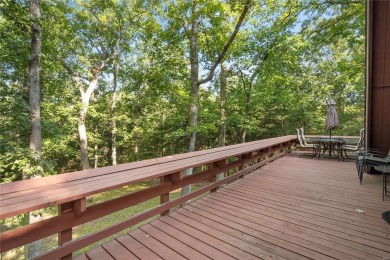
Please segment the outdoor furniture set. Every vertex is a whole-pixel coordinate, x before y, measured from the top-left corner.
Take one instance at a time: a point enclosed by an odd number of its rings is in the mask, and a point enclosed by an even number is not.
[[[347,152],[354,151],[356,152],[362,145],[364,141],[364,130],[361,130],[359,142],[355,145],[348,144],[344,138],[336,137],[316,137],[309,143],[309,139],[305,138],[304,133],[304,128],[297,128],[297,138],[301,147],[304,148],[312,148],[313,151],[312,156],[313,158],[316,157],[319,159],[321,157],[326,156],[330,158],[336,158],[342,160],[349,157]]]
[[[388,192],[387,183],[390,182],[390,151],[386,154],[374,149],[364,149],[364,129],[360,129],[360,138],[356,145],[351,145],[346,143],[345,139],[336,137],[317,137],[313,139],[311,143],[308,143],[308,139],[304,137],[304,129],[300,127],[297,131],[297,138],[301,147],[306,148],[312,148],[312,158],[317,157],[318,159],[323,156],[330,158],[338,158],[339,161],[348,158],[348,152],[356,152],[356,162],[357,172],[361,185],[362,183],[364,173],[367,167],[374,167],[378,171],[382,173],[382,199],[384,199]]]

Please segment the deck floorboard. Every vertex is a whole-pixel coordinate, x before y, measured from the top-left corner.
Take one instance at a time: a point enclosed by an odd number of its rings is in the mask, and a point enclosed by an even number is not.
[[[381,217],[381,213],[390,209],[390,196],[381,201],[381,175],[365,175],[361,186],[359,183],[354,162],[340,162],[336,160],[303,158],[300,153],[294,153],[277,160],[236,181],[173,212],[168,216],[162,217],[82,255],[77,259],[100,259],[104,258],[109,259],[148,259],[385,259],[390,258],[390,226]]]

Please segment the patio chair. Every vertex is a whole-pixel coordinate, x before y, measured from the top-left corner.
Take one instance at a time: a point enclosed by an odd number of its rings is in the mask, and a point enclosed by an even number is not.
[[[303,133],[303,129],[302,128],[298,128],[297,131],[297,138],[299,142],[300,147],[303,148],[311,148],[313,152],[312,157],[313,158],[315,157],[318,152],[318,145],[316,144],[307,144],[304,139],[302,133]]]
[[[362,181],[363,177],[366,167],[373,167],[381,165],[390,165],[390,149],[388,153],[389,154],[386,154],[374,149],[361,149],[358,153],[356,164],[357,164],[358,176],[359,176],[360,184],[362,184]]]
[[[356,152],[364,146],[364,136],[365,130],[364,128],[360,130],[360,137],[358,143],[355,145],[350,145],[346,144],[341,147],[341,150],[342,160],[344,160],[344,156],[343,156],[344,154],[346,158],[348,158],[347,151],[351,151]]]
[[[310,139],[307,139],[304,135],[304,128],[300,128],[301,136],[302,139],[304,144],[306,145],[310,145],[312,143],[308,144],[307,141]]]

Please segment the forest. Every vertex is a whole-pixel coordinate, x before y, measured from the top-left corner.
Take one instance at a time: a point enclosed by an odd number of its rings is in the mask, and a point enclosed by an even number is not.
[[[340,123],[333,135],[357,135],[363,126],[365,73],[365,1],[325,0],[103,0],[29,0],[5,0],[0,2],[0,183],[85,169],[112,165],[296,133],[295,128],[304,127],[306,134],[329,134],[325,125],[327,97],[335,100]]]

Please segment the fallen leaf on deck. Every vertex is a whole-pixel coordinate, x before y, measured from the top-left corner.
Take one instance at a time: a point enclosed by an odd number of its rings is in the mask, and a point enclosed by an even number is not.
[[[359,214],[365,214],[365,211],[360,209],[355,209],[355,211]]]

